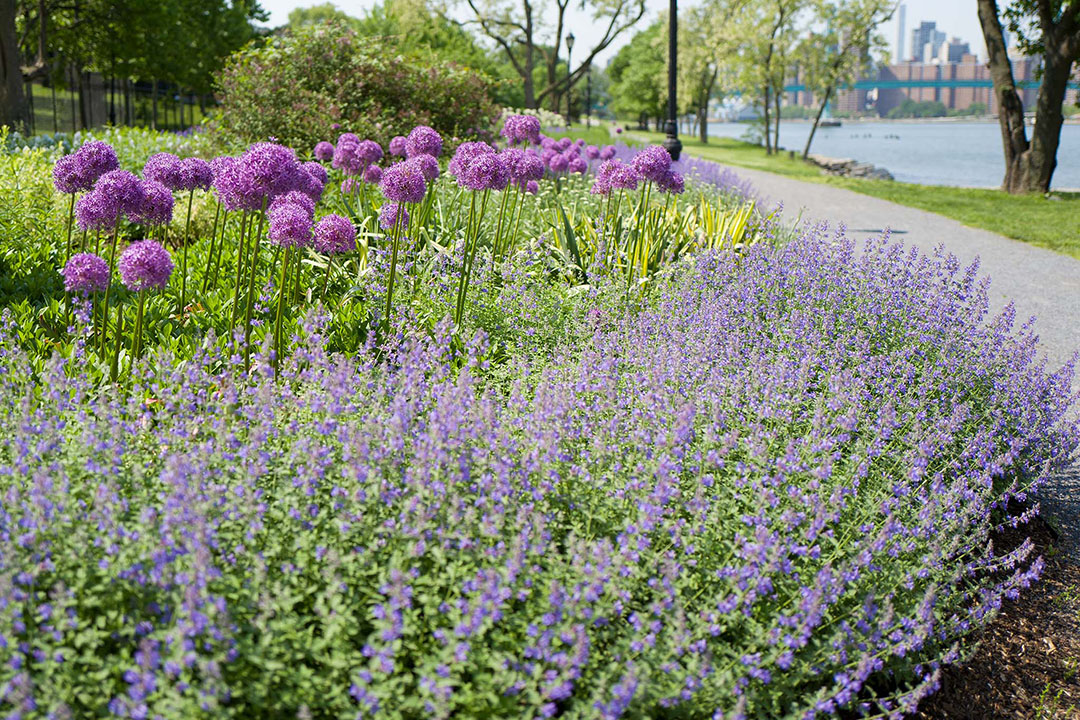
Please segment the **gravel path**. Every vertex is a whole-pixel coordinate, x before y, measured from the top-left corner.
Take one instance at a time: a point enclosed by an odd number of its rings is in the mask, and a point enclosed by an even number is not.
[[[733,168],[738,174],[751,180],[770,205],[783,200],[785,217],[813,222],[824,220],[831,224],[846,223],[848,236],[859,240],[878,235],[888,227],[896,238],[930,252],[942,242],[965,266],[978,257],[982,274],[992,277],[990,293],[993,312],[998,310],[1010,299],[1016,304],[1018,324],[1035,315],[1041,344],[1053,369],[1061,367],[1080,347],[1080,261],[980,229],[970,228],[946,217],[823,184],[801,181],[756,170]],[[1042,508],[1061,535],[1061,545],[1075,560],[1080,561],[1080,457],[1071,467],[1047,484],[1040,493]],[[1073,388],[1080,389],[1080,378],[1075,379]]]

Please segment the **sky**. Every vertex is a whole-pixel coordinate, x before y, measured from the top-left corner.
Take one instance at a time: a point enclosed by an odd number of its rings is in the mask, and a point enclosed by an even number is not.
[[[905,38],[905,56],[910,52],[910,32],[922,21],[936,21],[938,30],[946,33],[950,39],[955,36],[969,43],[974,52],[984,59],[986,55],[977,16],[975,0],[903,0],[906,7]],[[578,12],[571,15],[571,27],[577,39],[575,46],[580,53],[600,40],[603,35],[603,28],[592,21],[588,14]],[[262,7],[270,13],[270,27],[285,24],[289,11],[294,8],[320,4],[326,0],[260,0]],[[375,4],[375,0],[332,0],[336,6],[351,15],[360,16]],[[619,36],[608,49],[597,57],[603,65],[633,35],[633,28]],[[648,13],[640,23],[642,29],[669,5],[666,0],[647,0]],[[897,20],[895,13],[894,18],[883,26],[881,32],[887,40],[895,60],[896,54]]]

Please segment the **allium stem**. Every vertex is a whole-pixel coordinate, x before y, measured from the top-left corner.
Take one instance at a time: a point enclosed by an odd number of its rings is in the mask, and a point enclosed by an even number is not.
[[[71,257],[72,249],[71,243],[73,222],[73,218],[75,202],[75,193],[71,193],[69,205],[69,210],[66,229],[67,233],[66,249],[64,263],[66,264],[68,259]]]
[[[391,230],[391,244],[392,250],[390,272],[388,281],[386,305],[383,322],[384,333],[389,331],[390,318],[395,280],[400,231],[402,216],[404,215],[403,208],[399,207],[395,217],[395,221]]]
[[[475,216],[475,191],[472,198],[469,217],[470,221],[466,237],[462,272],[459,285],[458,303],[454,322],[459,325],[462,323],[468,287],[471,277],[471,271],[475,256],[479,233],[489,197],[490,190],[484,190],[479,214]]]
[[[274,361],[275,369],[280,365],[283,347],[282,336],[282,327],[285,301],[287,293],[287,273],[291,252],[291,247],[286,246],[283,259],[279,287],[279,297],[275,328],[275,357]]]
[[[219,200],[216,204],[215,216],[211,238],[211,243],[207,258],[207,263],[204,276],[204,282],[202,290],[204,295],[207,291],[210,277],[210,273],[214,258],[215,247],[217,243],[217,237],[218,223],[221,211],[221,204]]]
[[[189,198],[183,243],[181,293],[179,301],[178,315],[182,320],[186,305],[186,284],[188,273],[188,253],[189,235],[194,192],[193,188],[189,193]]]
[[[103,317],[105,321],[103,324],[101,342],[101,349],[103,353],[107,350],[107,322],[110,298],[111,285],[111,281],[106,287],[103,306]],[[115,267],[115,257],[118,240],[119,224],[119,218],[114,226],[109,263],[109,276],[111,280],[113,271]]]
[[[123,342],[123,312],[122,307],[117,306],[117,323],[113,354],[110,369],[110,379],[115,382],[118,376],[120,350]],[[133,345],[134,343],[134,335],[133,337]]]
[[[520,195],[513,234],[508,239],[507,254],[511,253],[516,244],[518,237],[521,219],[523,212],[523,208],[525,200],[527,194],[524,189],[519,188],[519,195]]]
[[[142,341],[142,335],[144,327],[144,310],[146,290],[139,290],[139,302],[135,334],[135,349],[133,355],[136,360],[141,359]]]
[[[507,199],[509,195],[509,191],[505,188],[501,193],[501,199],[496,233],[493,244],[493,259],[497,259],[500,255],[503,225]]]
[[[259,217],[258,229],[254,236],[253,245],[249,267],[249,279],[245,318],[244,336],[245,340],[245,367],[248,367],[250,352],[250,343],[251,323],[254,299],[255,280],[257,273],[257,267],[261,236],[266,216],[267,200],[264,196]]]
[[[233,304],[230,323],[230,336],[235,328],[235,325],[238,318],[240,289],[242,281],[242,275],[244,264],[246,245],[246,233],[249,216],[249,212],[245,210],[241,216],[241,226],[236,259],[237,271],[234,289]]]
[[[327,264],[321,296],[325,300],[327,292],[329,280],[330,279],[332,264],[332,256],[327,258]]]

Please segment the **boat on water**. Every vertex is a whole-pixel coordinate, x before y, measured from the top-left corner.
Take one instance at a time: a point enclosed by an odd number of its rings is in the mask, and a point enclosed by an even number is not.
[[[841,127],[843,123],[839,120],[821,120],[818,127]]]

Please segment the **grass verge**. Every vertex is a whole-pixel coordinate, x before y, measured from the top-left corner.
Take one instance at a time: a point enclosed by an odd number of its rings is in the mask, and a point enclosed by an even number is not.
[[[692,154],[725,164],[770,172],[809,181],[825,183],[894,202],[940,214],[970,226],[987,230],[1080,259],[1080,192],[1053,192],[1049,196],[1035,195],[1013,196],[995,189],[931,186],[898,182],[836,177],[825,174],[815,167],[785,154],[768,156],[760,146],[729,138],[712,138],[707,145],[696,139],[683,137],[684,148]],[[663,134],[635,132],[639,136],[657,142],[663,139]]]

